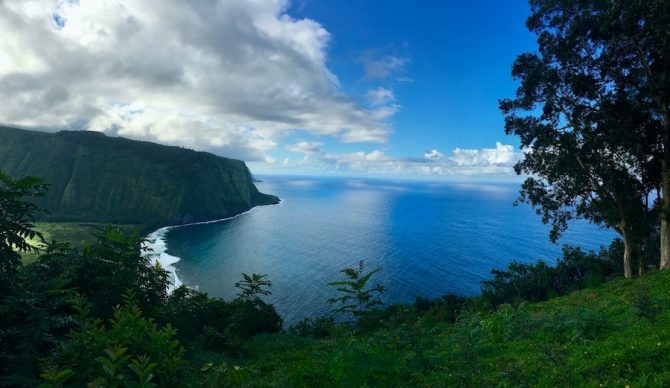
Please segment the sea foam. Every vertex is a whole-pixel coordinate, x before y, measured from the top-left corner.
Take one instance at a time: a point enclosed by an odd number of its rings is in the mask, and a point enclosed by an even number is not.
[[[168,287],[168,294],[183,284],[177,274],[174,264],[180,261],[179,257],[173,256],[167,253],[168,248],[166,236],[169,230],[176,228],[193,225],[216,223],[236,218],[243,215],[254,209],[255,207],[244,212],[230,217],[207,221],[178,225],[162,227],[146,236],[145,240],[142,244],[142,256],[149,258],[151,265],[158,264],[169,273],[170,279],[170,284]],[[281,199],[278,204],[282,203]]]
[[[170,284],[168,287],[168,292],[171,292],[182,285],[182,283],[177,274],[176,269],[173,264],[177,263],[181,258],[167,254],[167,247],[166,234],[172,227],[168,226],[159,229],[151,233],[147,236],[145,241],[142,245],[142,255],[150,259],[152,265],[158,264],[169,273],[170,280]]]

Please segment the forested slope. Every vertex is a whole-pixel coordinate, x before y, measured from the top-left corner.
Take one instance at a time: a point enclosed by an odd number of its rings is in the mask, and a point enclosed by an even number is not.
[[[108,136],[100,133],[81,131],[65,131],[53,134],[5,127],[0,127],[0,171],[14,177],[29,175],[39,176],[50,185],[49,194],[37,202],[50,213],[39,217],[44,220],[57,221],[91,221],[109,223],[136,224],[151,227],[215,219],[235,215],[257,205],[278,203],[277,197],[260,193],[255,186],[250,173],[244,162],[216,156],[209,153]]]

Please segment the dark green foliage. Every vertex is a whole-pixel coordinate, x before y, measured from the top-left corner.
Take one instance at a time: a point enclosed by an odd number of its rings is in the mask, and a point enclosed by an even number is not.
[[[45,243],[34,263],[23,266],[15,251],[38,251],[30,246],[27,239],[43,238],[33,230],[33,216],[40,209],[25,198],[42,195],[46,187],[39,181],[32,178],[14,180],[1,175],[0,199],[3,217],[0,230],[4,268],[3,291],[0,295],[0,386],[48,387],[83,386],[97,387],[214,386],[226,382],[240,382],[255,373],[251,368],[208,363],[199,373],[195,372],[200,365],[192,365],[177,337],[192,350],[199,347],[221,351],[239,353],[250,337],[259,333],[275,333],[281,330],[282,320],[272,306],[260,300],[259,296],[269,294],[270,282],[262,275],[246,276],[240,284],[243,292],[240,298],[231,302],[209,298],[204,294],[181,287],[169,296],[167,292],[168,275],[159,265],[151,266],[148,258],[141,255],[141,240],[136,233],[127,233],[116,227],[101,228],[92,241],[74,249],[67,243]]]
[[[280,331],[282,326],[282,320],[273,307],[257,299],[228,302],[217,298],[209,298],[206,294],[181,286],[172,293],[162,307],[158,315],[161,322],[169,323],[177,330],[176,339],[185,344],[191,344],[195,347],[219,351],[238,351],[242,342],[251,336],[260,333],[274,333]]]
[[[242,273],[243,279],[235,284],[235,287],[240,289],[240,292],[237,297],[242,300],[249,301],[257,299],[261,296],[267,296],[273,294],[269,290],[272,284],[267,278],[267,274],[255,274],[249,275],[245,273]]]
[[[351,314],[355,317],[359,317],[372,308],[384,304],[379,297],[385,290],[384,285],[378,284],[370,287],[367,283],[373,275],[381,270],[378,268],[365,273],[364,261],[360,260],[357,268],[346,268],[341,271],[349,280],[332,282],[328,284],[334,287],[340,292],[341,296],[329,299],[328,302],[335,305],[333,312],[347,315]]]
[[[46,187],[40,179],[29,177],[13,180],[0,172],[0,385],[33,385],[39,370],[38,358],[55,348],[69,328],[69,299],[72,294],[64,288],[66,282],[59,276],[47,276],[38,270],[22,271],[19,252],[38,252],[37,248],[28,243],[26,239],[42,239],[41,235],[33,230],[34,215],[41,210],[30,201],[44,194]]]
[[[313,318],[304,318],[290,328],[289,332],[296,335],[308,337],[321,338],[325,338],[332,337],[335,333],[336,327],[335,321],[333,317],[315,317]]]
[[[618,259],[620,251],[620,242],[614,242],[608,251],[602,250],[597,254],[592,252],[586,253],[577,248],[563,247],[563,256],[554,267],[548,265],[543,261],[533,264],[511,263],[506,270],[492,270],[493,279],[482,282],[482,297],[493,307],[506,303],[518,303],[522,301],[536,302],[546,300],[552,297],[563,295],[583,288],[596,286],[607,280],[622,275],[621,264]]]
[[[137,233],[127,234],[118,228],[109,227],[100,231],[94,244],[85,246],[79,250],[66,249],[52,246],[33,266],[41,268],[53,276],[62,276],[69,280],[69,287],[74,288],[91,302],[94,316],[105,319],[110,317],[115,306],[121,304],[123,294],[129,290],[133,292],[143,309],[150,312],[160,307],[167,297],[167,287],[169,283],[168,273],[160,267],[150,265],[149,259],[140,254],[140,239]]]
[[[230,326],[233,333],[242,338],[251,336],[261,333],[275,333],[281,331],[283,322],[282,318],[278,314],[272,305],[268,304],[258,299],[252,300],[237,300],[232,302],[234,307],[232,316],[230,318]]]
[[[64,221],[85,221],[105,223],[143,225],[146,229],[161,225],[184,223],[222,218],[238,214],[254,206],[279,202],[276,197],[259,193],[252,181],[251,174],[243,162],[206,153],[119,138],[108,137],[100,133],[80,131],[53,134],[0,127],[0,167],[10,176],[38,175],[50,184],[50,195],[39,200],[37,204],[47,209],[50,214],[40,216],[41,220]]]
[[[454,323],[462,312],[467,306],[469,300],[468,298],[449,293],[438,299],[434,300],[430,300],[423,298],[417,297],[415,305],[419,313],[424,315],[424,319],[428,319],[432,322],[449,322]]]
[[[4,293],[0,305],[0,386],[35,386],[41,370],[41,359],[54,351],[66,341],[65,336],[73,326],[71,301],[75,293],[66,287],[67,281],[60,277],[50,278],[37,267],[20,268],[14,279],[11,290]]]
[[[244,360],[262,372],[254,376],[249,384],[253,386],[588,386],[666,386],[670,381],[667,365],[670,360],[670,332],[667,323],[670,318],[670,273],[656,271],[633,282],[621,278],[597,287],[576,292],[540,303],[503,304],[493,311],[487,307],[477,308],[477,303],[468,303],[454,323],[427,321],[416,317],[418,310],[427,311],[429,302],[421,301],[419,307],[394,310],[394,314],[406,313],[407,319],[394,318],[396,324],[383,322],[375,329],[356,332],[335,330],[335,334],[324,339],[300,338],[286,334],[259,337],[254,339]],[[642,282],[647,285],[648,298],[658,307],[656,318],[650,319],[640,313],[636,289]]]
[[[520,200],[533,206],[544,222],[552,225],[550,237],[555,242],[573,218],[581,218],[609,227],[621,234],[627,249],[624,253],[625,275],[631,278],[633,274],[632,261],[640,246],[649,237],[658,218],[658,212],[650,198],[660,185],[661,166],[659,158],[663,142],[659,135],[659,116],[650,105],[642,80],[634,42],[645,35],[636,36],[636,22],[642,30],[652,1],[546,0],[533,0],[527,27],[538,36],[538,51],[519,55],[513,66],[512,75],[520,82],[514,99],[501,100],[500,106],[505,116],[505,132],[519,136],[522,147],[530,150],[515,167],[516,173],[527,176],[522,186]]]
[[[0,287],[1,292],[10,279],[4,277],[9,273],[14,272],[20,264],[21,258],[19,252],[35,252],[39,250],[27,242],[28,239],[41,239],[42,235],[34,230],[35,216],[42,211],[34,204],[34,200],[43,196],[46,191],[46,186],[41,179],[30,177],[26,177],[19,179],[13,179],[1,172],[0,173],[0,279],[3,283]]]
[[[176,332],[168,325],[160,328],[149,318],[143,317],[141,310],[131,294],[126,294],[123,306],[117,307],[108,325],[103,325],[101,321],[90,316],[90,305],[84,300],[77,304],[76,329],[69,334],[68,340],[57,355],[48,361],[48,370],[69,370],[77,372],[67,381],[67,385],[84,386],[91,382],[95,386],[126,386],[130,384],[134,386],[149,386],[152,382],[162,386],[171,385],[178,386],[185,374],[186,364],[182,358],[183,350],[178,342],[172,338]]]

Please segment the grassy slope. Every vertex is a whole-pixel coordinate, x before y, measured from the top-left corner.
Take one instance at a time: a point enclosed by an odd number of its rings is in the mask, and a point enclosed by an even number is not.
[[[92,243],[95,239],[95,235],[99,232],[101,228],[105,228],[108,225],[95,223],[59,222],[36,222],[35,231],[42,233],[45,241],[50,242],[53,240],[60,242],[69,242],[74,247],[80,247],[87,243]],[[28,264],[36,260],[38,254],[32,253],[23,253],[23,258],[24,264]],[[140,226],[132,225],[116,225],[127,232],[131,232],[138,229]],[[41,246],[40,241],[36,239],[28,240],[33,246]]]
[[[651,273],[635,281],[617,280],[596,289],[585,290],[542,303],[523,305],[517,308],[503,306],[496,312],[487,314],[475,313],[463,314],[456,324],[436,323],[423,319],[407,324],[391,324],[370,334],[353,336],[344,334],[327,340],[306,339],[285,334],[259,336],[250,346],[239,364],[257,371],[251,385],[266,386],[309,386],[314,384],[344,386],[380,385],[427,386],[600,386],[667,386],[670,382],[670,271]]]

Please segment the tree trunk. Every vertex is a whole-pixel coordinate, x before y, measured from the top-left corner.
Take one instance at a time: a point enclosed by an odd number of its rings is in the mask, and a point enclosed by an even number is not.
[[[624,255],[623,259],[624,273],[625,278],[633,278],[633,273],[632,264],[634,252],[635,251],[633,239],[631,235],[632,234],[625,225],[620,228],[623,237],[624,245]]]
[[[666,269],[670,268],[670,168],[669,164],[670,160],[670,122],[667,110],[663,111],[664,125],[664,156],[661,160],[661,186],[662,204],[660,222],[660,269]]]
[[[662,160],[662,206],[660,220],[660,269],[665,269],[670,268],[670,173],[668,163],[666,160]]]

